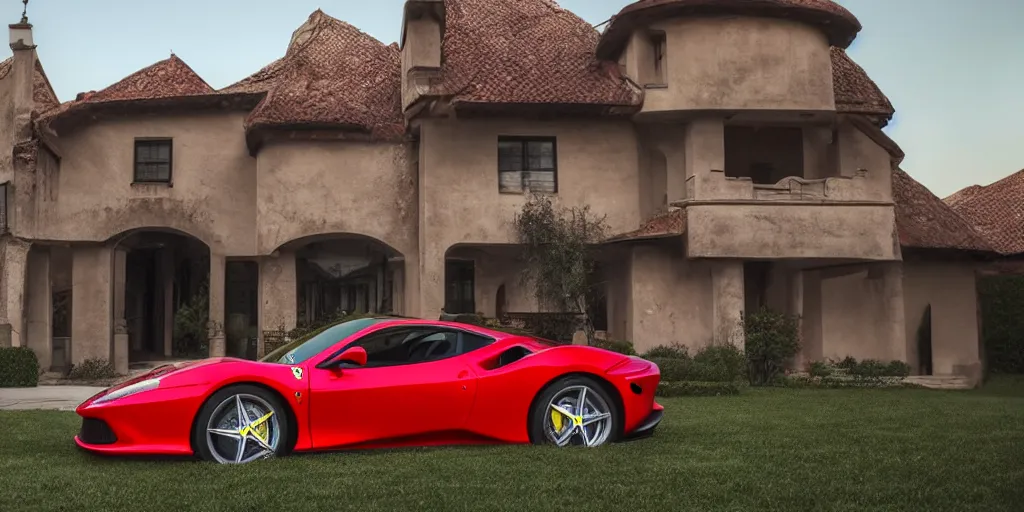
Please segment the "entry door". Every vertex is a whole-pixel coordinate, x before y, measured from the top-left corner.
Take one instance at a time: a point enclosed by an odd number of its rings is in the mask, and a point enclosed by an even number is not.
[[[475,269],[473,260],[446,260],[446,281],[445,312],[451,314],[471,314],[476,312],[475,299]]]

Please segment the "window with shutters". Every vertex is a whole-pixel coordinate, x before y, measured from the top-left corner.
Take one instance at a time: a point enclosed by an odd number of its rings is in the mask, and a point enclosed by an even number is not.
[[[499,191],[503,193],[525,193],[530,192],[557,193],[557,151],[555,137],[499,137],[498,148]]]
[[[8,196],[9,182],[0,183],[0,233],[6,233],[8,230]]]
[[[139,183],[170,183],[172,174],[172,139],[136,139],[134,157],[134,182]]]

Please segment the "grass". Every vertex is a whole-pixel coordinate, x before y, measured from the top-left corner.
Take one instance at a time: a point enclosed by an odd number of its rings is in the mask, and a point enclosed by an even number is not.
[[[71,439],[80,424],[73,413],[42,411],[0,411],[0,473],[3,483],[0,510],[93,511],[138,510],[440,510],[550,510],[567,508],[578,511],[697,510],[851,510],[1017,511],[1024,496],[1024,380],[1002,380],[989,390],[958,392],[909,389],[859,390],[749,389],[740,396],[661,398],[668,414],[654,438],[591,450],[522,446],[418,449],[297,456],[236,467],[197,462],[120,460],[94,457],[74,449]]]

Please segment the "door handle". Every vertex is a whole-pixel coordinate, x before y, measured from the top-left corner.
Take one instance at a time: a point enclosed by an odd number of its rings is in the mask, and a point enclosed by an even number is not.
[[[461,370],[457,376],[458,379],[463,379],[467,377],[468,375],[468,371],[466,370]]]

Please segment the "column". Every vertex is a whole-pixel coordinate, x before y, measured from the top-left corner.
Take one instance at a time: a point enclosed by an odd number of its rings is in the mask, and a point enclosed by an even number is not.
[[[692,200],[716,199],[721,194],[717,189],[722,187],[716,181],[711,171],[725,171],[724,121],[720,118],[693,119],[686,127],[684,139],[684,158],[686,180],[692,180],[693,194]]]
[[[79,364],[88,359],[101,359],[109,362],[111,357],[112,312],[112,287],[111,282],[113,266],[111,247],[91,245],[74,247],[72,251],[72,293],[71,348],[72,364]]]
[[[907,361],[907,347],[903,285],[902,261],[893,261],[876,264],[882,281],[881,291],[882,299],[879,305],[882,309],[877,326],[879,337],[884,340],[889,349],[888,353],[891,360]]]
[[[259,296],[260,306],[258,323],[259,335],[259,353],[264,354],[264,346],[263,331],[290,330],[296,327],[297,319],[297,283],[295,253],[287,251],[280,251],[265,258],[260,263],[259,282]]]
[[[160,286],[162,297],[154,293],[154,298],[158,308],[154,311],[161,311],[161,320],[159,324],[161,330],[157,335],[157,340],[162,340],[163,353],[165,357],[171,357],[173,353],[174,296],[175,260],[175,255],[172,247],[168,246],[161,250],[158,258]],[[160,347],[159,343],[155,343],[151,346]]]
[[[27,276],[28,264],[29,243],[18,239],[8,239],[0,269],[0,280],[3,284],[0,298],[4,303],[7,319],[0,317],[0,346],[10,346],[19,347],[26,343],[25,336],[25,288]]]
[[[820,271],[803,271],[801,281],[803,310],[801,324],[801,336],[802,342],[801,353],[799,357],[801,366],[823,359],[822,310],[822,276]]]
[[[712,265],[713,317],[713,336],[715,342],[727,342],[732,343],[742,349],[745,345],[745,337],[742,324],[742,319],[745,303],[743,262],[739,260],[715,261]]]
[[[113,253],[113,309],[114,313],[113,360],[115,371],[120,374],[127,374],[129,363],[129,344],[127,324],[125,319],[126,299],[126,263],[127,251],[122,248],[114,248]]]
[[[209,336],[208,340],[210,357],[222,357],[226,356],[225,323],[225,310],[226,260],[223,255],[215,254],[211,252],[210,259],[209,284],[209,309],[208,326]]]
[[[392,306],[394,314],[402,315],[406,315],[405,302],[405,297],[404,270],[405,264],[404,260],[398,260],[388,263],[392,273]]]
[[[47,248],[37,247],[29,252],[28,259],[27,308],[27,344],[36,354],[41,369],[45,371],[49,369],[52,363],[52,293],[50,275],[50,254]]]

